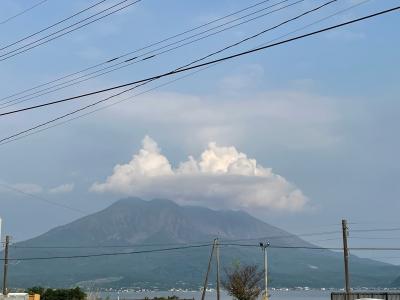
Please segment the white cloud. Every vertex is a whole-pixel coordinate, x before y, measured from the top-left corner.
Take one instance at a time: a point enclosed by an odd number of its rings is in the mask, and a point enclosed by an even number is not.
[[[74,184],[72,183],[67,183],[69,184],[64,184],[57,186],[53,188],[51,188],[47,191],[51,194],[59,194],[72,192],[74,189]]]
[[[250,88],[254,87],[261,82],[261,80],[264,74],[264,69],[259,65],[254,64],[252,65],[246,65],[240,68],[240,72],[232,74],[223,78],[220,83],[220,88],[226,92],[230,93],[240,91],[246,88]]]
[[[177,168],[173,168],[168,160],[161,152],[155,141],[146,136],[142,142],[143,146],[139,153],[134,155],[129,163],[115,166],[112,175],[107,178],[105,182],[92,184],[91,191],[100,193],[110,192],[122,195],[129,195],[142,197],[146,199],[155,198],[167,198],[182,204],[193,204],[202,205],[214,208],[257,210],[269,210],[298,211],[304,208],[308,200],[302,192],[281,176],[273,173],[271,169],[260,166],[255,159],[248,158],[246,154],[237,151],[235,147],[222,147],[213,142],[209,144],[207,149],[203,151],[199,159],[190,156],[187,161],[181,162]]]
[[[336,106],[334,99],[303,90],[264,92],[253,92],[249,94],[233,93],[217,93],[213,95],[193,95],[181,93],[159,92],[143,95],[133,101],[117,105],[102,113],[101,118],[90,120],[96,126],[112,120],[113,124],[120,124],[117,134],[125,133],[130,134],[133,128],[143,127],[147,132],[154,132],[150,129],[155,127],[158,133],[161,126],[164,132],[168,132],[169,139],[183,141],[185,148],[193,150],[203,146],[209,141],[215,140],[225,144],[243,145],[252,143],[252,137],[259,136],[266,137],[257,144],[271,149],[278,146],[297,150],[302,149],[319,150],[323,148],[328,150],[340,145],[342,137],[336,126],[342,115]]]

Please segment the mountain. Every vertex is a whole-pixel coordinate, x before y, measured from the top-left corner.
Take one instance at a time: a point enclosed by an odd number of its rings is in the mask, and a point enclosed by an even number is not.
[[[55,228],[44,234],[32,239],[12,245],[9,257],[22,258],[87,255],[121,252],[126,254],[69,259],[35,260],[18,260],[9,266],[9,284],[15,287],[26,287],[36,285],[63,287],[79,284],[84,286],[121,287],[164,289],[175,287],[198,289],[203,282],[211,247],[192,248],[161,252],[128,254],[128,252],[174,247],[179,244],[211,243],[216,236],[223,240],[238,240],[242,243],[257,245],[259,237],[266,237],[274,246],[313,246],[298,237],[261,221],[244,212],[238,211],[216,211],[201,207],[189,206],[180,206],[169,200],[158,200],[146,201],[136,198],[129,198],[118,201],[106,209],[79,219],[69,224]],[[277,287],[307,286],[312,287],[343,287],[343,258],[341,253],[324,250],[269,248],[269,261],[271,285]],[[367,286],[380,287],[389,286],[400,274],[400,269],[392,265],[351,256],[351,279],[353,286]],[[263,258],[261,250],[257,247],[221,246],[221,263],[225,268],[236,262],[262,265]],[[211,278],[215,278],[215,274],[211,274]]]

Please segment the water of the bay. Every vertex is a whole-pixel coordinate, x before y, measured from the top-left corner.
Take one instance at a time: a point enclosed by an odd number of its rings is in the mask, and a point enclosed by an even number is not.
[[[118,300],[116,299],[123,300],[142,299],[147,298],[151,299],[155,297],[166,297],[175,295],[182,299],[192,299],[197,300],[201,299],[201,293],[193,291],[167,291],[163,292],[159,291],[139,292],[131,292],[128,291],[124,292],[102,292],[99,296],[103,299]],[[308,299],[313,300],[330,300],[330,291],[310,290],[305,291],[303,290],[298,291],[271,291],[270,300],[304,300]],[[206,300],[214,300],[217,298],[215,292],[211,291],[206,293]],[[225,293],[221,293],[221,300],[232,300],[232,297]]]

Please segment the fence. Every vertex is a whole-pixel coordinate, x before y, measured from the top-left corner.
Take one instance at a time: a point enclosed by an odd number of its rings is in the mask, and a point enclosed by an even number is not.
[[[390,300],[400,300],[400,292],[398,293],[384,292],[353,292],[347,295],[345,294],[347,293],[331,293],[331,300],[353,300],[365,298],[379,299]]]

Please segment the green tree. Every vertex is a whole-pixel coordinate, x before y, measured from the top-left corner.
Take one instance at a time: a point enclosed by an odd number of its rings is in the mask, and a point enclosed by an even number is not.
[[[29,288],[26,290],[26,294],[27,293],[31,295],[35,294],[39,294],[42,297],[45,291],[45,288],[44,288],[40,286],[36,286],[34,287]]]
[[[33,287],[26,290],[30,294],[38,294],[40,295],[42,300],[83,300],[86,298],[86,294],[82,289],[78,287],[70,289],[46,289],[42,287]]]

